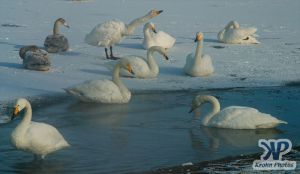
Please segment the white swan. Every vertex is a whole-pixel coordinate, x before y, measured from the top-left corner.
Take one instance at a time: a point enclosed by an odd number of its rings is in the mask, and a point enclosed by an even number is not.
[[[214,69],[211,58],[209,55],[202,55],[203,35],[200,31],[196,35],[195,43],[196,42],[197,42],[197,46],[195,54],[191,53],[186,57],[186,63],[183,69],[186,74],[194,77],[201,76],[207,76],[211,75],[214,71]]]
[[[32,70],[43,71],[47,71],[50,69],[51,65],[51,64],[48,53],[34,45],[28,45],[30,46],[25,46],[20,49],[19,54],[20,56],[23,60],[23,66],[28,69]]]
[[[207,102],[212,104],[212,111],[205,116],[202,122],[202,124],[205,126],[222,128],[239,129],[252,129],[267,128],[271,128],[275,127],[280,124],[287,124],[287,122],[278,119],[268,114],[262,113],[257,110],[253,108],[248,107],[234,106],[227,107],[220,111],[220,106],[219,102],[215,97],[207,95],[199,95],[194,98],[192,102],[192,106],[190,112],[194,111],[196,108],[200,107]]]
[[[53,31],[53,35],[48,35],[45,40],[44,42],[44,46],[47,52],[52,53],[63,52],[68,50],[69,46],[68,40],[64,35],[60,34],[59,29],[60,26],[62,25],[68,28],[69,28],[69,26],[63,18],[60,18],[55,21]]]
[[[159,15],[162,11],[162,10],[159,11],[155,10],[151,10],[149,13],[144,16],[143,16],[132,21],[132,22],[127,25],[123,22],[118,20],[112,20],[99,24],[93,28],[93,29],[90,33],[86,35],[85,40],[85,42],[89,44],[94,46],[105,47],[106,58],[109,59],[117,59],[113,54],[112,50],[112,46],[119,43],[125,36],[132,35],[135,29],[141,24],[146,22],[152,18]],[[108,55],[107,50],[109,46],[110,48],[110,58]]]
[[[238,22],[236,21],[230,21],[223,30],[221,30],[218,34],[218,39],[220,42],[232,44],[256,44],[260,43],[256,40],[255,35],[256,37],[255,33],[257,30],[258,29],[253,27],[245,28],[240,28],[240,26]]]
[[[131,93],[121,81],[119,76],[120,72],[120,68],[122,68],[126,69],[131,73],[133,73],[131,66],[127,59],[121,59],[115,66],[113,73],[113,76],[112,81],[108,80],[93,80],[87,81],[81,84],[65,89],[66,92],[74,96],[80,100],[86,102],[112,103],[128,103],[131,97]]]
[[[25,115],[23,119],[19,125],[15,128],[11,134],[11,143],[18,149],[29,152],[33,153],[35,156],[43,158],[48,154],[66,147],[70,146],[68,143],[58,131],[56,128],[48,124],[35,122],[31,121],[32,115],[32,111],[30,103],[24,98],[20,98],[16,102],[11,120],[13,120],[18,115],[21,110],[25,109]]]
[[[154,24],[152,23],[147,23],[144,25],[143,34],[144,32],[143,47],[146,49],[148,49],[153,46],[160,46],[164,48],[169,48],[173,47],[174,43],[175,43],[176,39],[168,34],[162,31],[159,31],[157,32]],[[150,29],[154,32],[152,33],[151,31],[150,33]]]

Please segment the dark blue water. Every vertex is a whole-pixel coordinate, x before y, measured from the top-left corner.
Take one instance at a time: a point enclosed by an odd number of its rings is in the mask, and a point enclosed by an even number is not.
[[[115,105],[109,105],[82,103],[76,102],[73,98],[66,96],[58,96],[38,102],[33,102],[33,121],[49,123],[58,129],[72,146],[67,149],[48,155],[44,161],[34,161],[31,154],[15,150],[9,143],[10,134],[19,122],[21,118],[10,123],[0,125],[0,173],[104,173],[125,173],[136,172],[177,165],[188,162],[197,162],[205,160],[217,159],[222,157],[253,153],[262,151],[257,145],[257,141],[262,138],[289,138],[294,145],[300,145],[300,116],[299,112],[300,104],[300,87],[285,87],[283,88],[263,88],[219,90],[135,93],[129,104]],[[235,130],[211,128],[200,126],[200,120],[193,119],[193,114],[188,113],[192,98],[198,94],[210,94],[218,97],[222,108],[233,105],[247,106],[256,108],[261,111],[275,116],[279,119],[287,121],[289,125],[281,125],[275,129],[259,130]],[[210,109],[208,104],[204,112]]]

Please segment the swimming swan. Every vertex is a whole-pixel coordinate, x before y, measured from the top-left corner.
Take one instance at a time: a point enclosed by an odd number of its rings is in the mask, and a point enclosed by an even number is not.
[[[108,80],[93,80],[87,81],[81,84],[65,89],[66,92],[72,95],[82,101],[87,102],[112,103],[128,103],[131,97],[131,93],[121,81],[119,76],[120,72],[120,68],[122,68],[127,69],[130,73],[134,74],[133,73],[130,63],[127,59],[121,59],[115,66],[114,70],[113,71],[113,76],[112,81]]]
[[[31,121],[32,115],[32,111],[30,103],[24,98],[20,98],[16,102],[11,120],[12,120],[18,116],[19,112],[25,109],[25,115],[23,119],[19,125],[15,128],[11,134],[11,142],[17,149],[33,153],[37,157],[41,157],[43,160],[47,154],[51,153],[56,151],[70,146],[68,143],[58,131],[56,128],[48,124],[36,122]]]
[[[28,45],[30,46],[25,46],[20,49],[19,54],[20,56],[23,60],[23,64],[24,68],[32,70],[43,71],[47,71],[50,69],[51,65],[51,64],[48,53],[34,45]]]
[[[195,54],[191,53],[186,57],[186,63],[183,69],[186,74],[194,77],[201,76],[207,76],[211,75],[214,71],[214,69],[211,58],[209,55],[202,55],[203,39],[203,33],[199,32],[196,35],[195,43],[196,42],[197,42],[197,46]]]
[[[85,40],[85,42],[89,44],[94,46],[105,47],[106,58],[109,59],[119,59],[116,57],[114,57],[112,50],[112,46],[119,43],[125,36],[132,35],[135,29],[141,24],[146,22],[152,18],[159,15],[163,11],[161,10],[159,11],[155,10],[151,10],[149,13],[144,16],[141,17],[134,20],[127,25],[123,22],[118,20],[112,20],[99,24],[93,28],[93,29],[90,33],[86,35]],[[110,48],[110,58],[108,55],[107,50],[109,46]]]
[[[62,25],[68,28],[70,28],[68,24],[66,23],[65,19],[61,18],[60,18],[55,21],[53,31],[53,35],[48,35],[45,40],[44,42],[44,46],[47,52],[52,53],[63,52],[68,50],[69,46],[68,40],[64,35],[60,34],[59,29],[60,26]]]
[[[152,23],[146,23],[144,26],[143,32],[144,34],[143,47],[146,49],[148,49],[153,46],[160,46],[164,48],[169,48],[173,47],[174,43],[175,43],[176,39],[168,34],[162,31],[159,31],[157,32],[154,24]],[[152,32],[154,33],[150,32],[150,28]]]
[[[201,106],[206,103],[211,103],[213,108],[211,112],[206,115],[201,123],[205,126],[222,128],[239,129],[250,129],[269,128],[273,128],[280,124],[287,124],[287,122],[278,119],[268,114],[262,113],[257,110],[253,108],[248,107],[234,106],[227,107],[220,111],[220,103],[215,97],[207,95],[199,95],[194,98],[192,102],[192,106],[190,112],[194,111],[197,108]]]
[[[225,28],[218,33],[218,39],[220,42],[232,44],[256,44],[260,43],[256,40],[255,35],[256,37],[255,33],[257,30],[258,29],[253,27],[245,28],[240,28],[240,26],[238,22],[236,21],[230,21]]]

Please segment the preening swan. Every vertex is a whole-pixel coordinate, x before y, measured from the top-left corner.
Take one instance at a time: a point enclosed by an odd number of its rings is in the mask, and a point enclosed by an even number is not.
[[[202,55],[203,39],[203,33],[199,32],[196,35],[195,43],[196,42],[197,42],[197,46],[195,54],[191,53],[186,57],[186,63],[183,69],[184,69],[184,72],[189,75],[194,77],[201,76],[207,76],[211,75],[214,71],[214,69],[211,58],[208,54]]]
[[[93,80],[87,81],[81,84],[65,89],[66,92],[72,95],[82,101],[87,102],[112,103],[128,103],[131,97],[131,93],[121,81],[119,76],[120,72],[120,68],[123,68],[127,70],[131,73],[133,74],[133,72],[130,64],[128,60],[126,59],[121,59],[115,66],[115,67],[113,71],[113,76],[112,81],[108,80]]]
[[[196,109],[206,103],[212,103],[212,111],[206,115],[203,119],[202,124],[205,126],[222,128],[239,129],[250,129],[269,128],[273,128],[280,124],[287,124],[287,122],[278,119],[268,114],[262,113],[257,110],[253,108],[248,107],[234,106],[227,107],[220,111],[220,106],[219,102],[215,97],[207,95],[199,95],[194,98],[192,102],[192,106],[190,112],[194,111]]]
[[[11,134],[11,142],[17,149],[33,153],[35,156],[43,158],[48,154],[66,147],[70,146],[68,143],[58,131],[56,128],[48,124],[35,122],[31,121],[32,115],[32,111],[30,103],[24,98],[20,98],[16,102],[11,120],[18,116],[18,115],[21,110],[25,109],[25,115],[23,119],[19,125],[15,128]]]
[[[257,30],[258,29],[253,27],[245,28],[240,28],[240,26],[238,22],[236,21],[230,21],[223,30],[221,30],[218,34],[218,39],[220,42],[232,44],[256,44],[260,43],[256,40],[255,35],[256,37],[255,33]]]
[[[43,71],[47,71],[50,69],[51,65],[51,64],[48,53],[34,45],[28,45],[30,46],[25,46],[20,49],[19,54],[20,56],[23,60],[23,67],[31,70]]]
[[[53,31],[53,35],[51,35],[47,36],[44,42],[44,45],[47,52],[52,53],[63,52],[68,50],[69,46],[68,40],[64,35],[60,34],[60,30],[59,29],[61,25],[66,26],[64,27],[70,28],[68,24],[66,23],[65,19],[61,18],[60,18],[55,21]]]
[[[123,22],[118,20],[112,20],[99,24],[95,27],[93,29],[89,34],[87,34],[85,38],[85,42],[89,44],[94,46],[105,47],[106,58],[109,59],[116,59],[118,58],[113,56],[112,46],[119,43],[125,36],[132,35],[135,29],[141,24],[146,22],[152,18],[159,15],[162,11],[163,10],[158,11],[156,10],[152,10],[144,16],[141,17],[134,20],[127,25]],[[110,57],[107,52],[108,46],[110,49]]]
[[[121,75],[127,77],[146,78],[156,78],[159,72],[159,67],[155,60],[154,56],[152,55],[156,52],[160,53],[167,61],[169,59],[167,55],[167,49],[162,47],[156,46],[154,46],[147,50],[147,59],[146,59],[143,57],[133,55],[124,57],[126,59],[128,59],[134,73],[135,74],[131,74],[127,71],[123,70],[121,70]],[[112,62],[109,62],[107,66],[110,69],[116,63]]]
[[[162,31],[157,31],[154,24],[152,23],[146,23],[144,26],[143,32],[144,34],[143,47],[146,49],[148,49],[153,46],[160,46],[164,48],[169,48],[173,47],[174,43],[175,43],[176,39],[168,34]],[[150,28],[152,32],[150,32]]]

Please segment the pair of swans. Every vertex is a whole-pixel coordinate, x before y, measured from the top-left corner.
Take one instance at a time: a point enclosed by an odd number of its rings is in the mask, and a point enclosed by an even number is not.
[[[144,49],[148,49],[152,47],[153,46],[158,46],[169,49],[170,48],[175,44],[176,39],[168,34],[162,31],[156,31],[156,27],[155,26],[153,23],[146,23],[144,26],[143,32],[144,34],[143,45]]]
[[[122,82],[120,79],[120,68],[124,68],[125,69],[131,73],[134,74],[134,72],[128,60],[126,59],[121,59],[115,66],[113,72],[113,76],[112,81],[108,80],[90,80],[76,86],[65,89],[66,92],[77,98],[82,101],[86,102],[109,103],[128,103],[131,97],[131,93],[127,88]]]
[[[32,111],[30,103],[24,98],[20,98],[16,102],[11,120],[15,119],[19,115],[20,111],[25,110],[25,114],[23,119],[13,131],[11,134],[11,142],[13,146],[20,150],[33,153],[37,157],[44,159],[48,154],[56,151],[70,146],[68,143],[55,127],[48,124],[31,121],[32,117]]]
[[[65,19],[61,18],[60,18],[55,21],[53,29],[53,34],[46,37],[45,41],[44,42],[44,46],[47,52],[51,53],[55,53],[67,51],[69,47],[68,39],[64,36],[65,35],[60,34],[60,30],[59,29],[62,25],[68,28],[70,28],[68,24],[66,23]]]
[[[220,42],[232,44],[256,44],[260,43],[256,40],[255,35],[256,37],[255,33],[257,30],[258,29],[253,27],[245,28],[241,28],[238,22],[236,21],[230,21],[226,26],[225,28],[221,30],[218,34],[218,39]]]
[[[23,64],[24,68],[32,70],[43,71],[47,71],[50,69],[51,65],[50,59],[48,53],[34,45],[28,45],[30,46],[25,46],[20,49],[19,51],[19,55],[23,60]]]
[[[274,117],[269,114],[262,113],[255,109],[250,107],[234,106],[227,107],[220,111],[220,105],[219,101],[215,97],[207,95],[198,95],[193,99],[191,108],[190,112],[192,112],[199,107],[203,106],[203,104],[208,103],[212,104],[212,111],[210,112],[203,118],[202,125],[210,127],[224,128],[235,129],[254,129],[273,128],[281,124],[287,124],[287,122],[278,119]]]
[[[123,22],[118,20],[112,20],[101,23],[94,27],[90,33],[86,35],[85,40],[85,42],[89,44],[94,46],[105,47],[105,52],[107,60],[108,59],[116,59],[118,58],[113,55],[112,46],[119,43],[125,36],[132,35],[134,31],[139,25],[144,23],[163,12],[162,10],[158,11],[159,10],[151,10],[150,12],[143,16],[134,20],[127,25]],[[110,49],[110,55],[108,55],[108,46]]]

